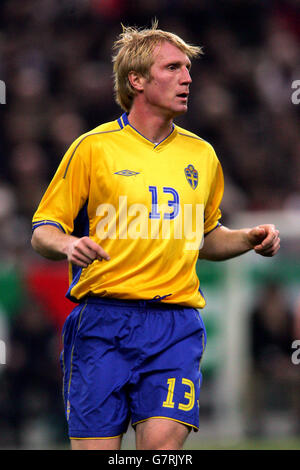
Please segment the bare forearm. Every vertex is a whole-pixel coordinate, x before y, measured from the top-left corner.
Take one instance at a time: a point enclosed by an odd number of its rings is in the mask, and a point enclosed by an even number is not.
[[[44,226],[37,227],[33,233],[31,243],[34,250],[42,256],[49,259],[56,260],[61,260],[67,258],[67,248],[69,244],[78,238],[66,234],[57,228],[53,226],[49,225],[42,225]]]
[[[223,226],[218,227],[206,236],[203,247],[199,252],[199,258],[215,261],[221,261],[236,257],[253,249],[258,254],[267,257],[272,257],[278,252],[280,245],[279,231],[271,224],[265,224],[250,228],[245,228],[237,230],[231,230]]]
[[[109,255],[104,251],[102,247],[90,238],[86,236],[79,238],[63,233],[57,228],[50,225],[43,225],[35,229],[32,238],[32,246],[34,250],[44,257],[53,260],[61,260],[66,258],[71,263],[79,266],[85,268],[96,260],[104,260],[109,261],[110,259]]]
[[[237,230],[231,230],[223,226],[220,226],[205,237],[203,248],[199,252],[199,258],[215,261],[221,261],[233,258],[247,252],[253,248],[248,241],[247,235],[250,229],[246,228]]]

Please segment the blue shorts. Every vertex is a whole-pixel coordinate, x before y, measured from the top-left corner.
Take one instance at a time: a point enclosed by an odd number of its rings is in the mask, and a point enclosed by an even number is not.
[[[199,424],[199,397],[202,378],[200,368],[200,364],[206,343],[206,333],[200,313],[197,309],[158,302],[144,301],[127,301],[112,299],[88,298],[85,302],[76,306],[66,320],[63,330],[63,350],[61,356],[61,363],[64,375],[63,384],[64,403],[70,438],[106,438],[119,436],[126,432],[130,419],[133,427],[138,423],[148,419],[162,417],[183,423],[197,431]]]

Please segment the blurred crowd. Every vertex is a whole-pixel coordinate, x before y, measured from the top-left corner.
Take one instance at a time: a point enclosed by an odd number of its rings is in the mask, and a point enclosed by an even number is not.
[[[0,432],[0,445],[24,445],[25,436],[35,436],[35,430],[44,425],[31,422],[34,416],[49,416],[56,423],[56,417],[61,417],[60,377],[57,367],[61,341],[57,337],[66,316],[73,306],[63,297],[67,286],[67,267],[63,261],[54,265],[34,254],[30,246],[31,218],[65,151],[78,136],[104,122],[117,118],[123,111],[114,103],[111,65],[112,43],[121,32],[121,25],[150,26],[152,19],[158,18],[160,28],[179,33],[187,42],[203,46],[205,55],[193,63],[189,113],[176,121],[211,143],[219,156],[225,173],[225,193],[222,207],[225,221],[236,210],[280,209],[300,208],[300,105],[292,104],[292,83],[300,79],[300,3],[296,0],[2,0],[0,4],[0,79],[6,83],[6,105],[0,105],[0,317],[5,318],[2,336],[11,338],[8,354],[15,358],[0,373],[0,430],[5,425],[6,432]],[[58,418],[53,437],[59,439],[62,437],[58,431],[63,426]],[[33,386],[37,376],[41,378],[41,386]]]
[[[287,292],[280,283],[269,280],[258,289],[258,295],[249,316],[249,340],[251,363],[248,377],[246,383],[245,401],[246,421],[246,432],[251,436],[262,436],[266,434],[268,415],[272,411],[283,413],[290,412],[290,427],[295,435],[300,435],[300,377],[299,368],[291,361],[291,345],[300,332],[299,327],[300,314],[292,309]]]

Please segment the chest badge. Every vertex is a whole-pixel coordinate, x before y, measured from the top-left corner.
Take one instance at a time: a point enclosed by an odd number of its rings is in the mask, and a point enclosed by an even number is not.
[[[194,167],[192,164],[189,164],[184,170],[186,178],[192,189],[196,189],[196,188],[198,185],[198,172]]]

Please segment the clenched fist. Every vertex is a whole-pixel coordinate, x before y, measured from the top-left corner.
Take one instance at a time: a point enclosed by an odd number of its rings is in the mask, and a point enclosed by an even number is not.
[[[254,250],[257,253],[263,256],[271,257],[275,255],[278,251],[280,247],[280,243],[279,232],[274,225],[270,224],[266,224],[264,225],[260,225],[249,230],[247,236],[249,244]]]

